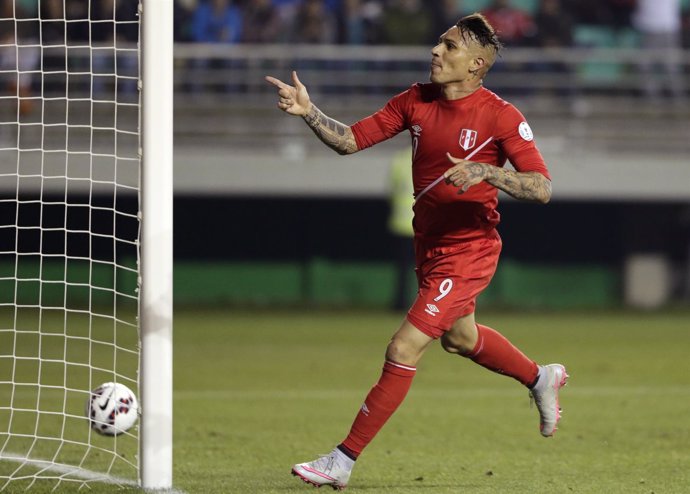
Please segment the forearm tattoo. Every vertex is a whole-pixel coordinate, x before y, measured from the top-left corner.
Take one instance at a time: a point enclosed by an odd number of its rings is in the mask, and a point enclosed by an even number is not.
[[[486,165],[486,176],[485,180],[492,185],[507,193],[517,199],[545,203],[550,200],[552,191],[551,185],[551,181],[541,174],[537,172],[517,172],[488,165]]]
[[[327,116],[312,104],[309,111],[303,118],[307,124],[321,141],[340,154],[350,154],[358,151],[354,136],[350,127],[335,120]]]

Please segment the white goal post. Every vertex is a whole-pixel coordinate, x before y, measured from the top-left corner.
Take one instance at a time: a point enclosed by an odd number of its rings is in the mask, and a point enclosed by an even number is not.
[[[50,488],[80,489],[104,482],[154,489],[172,488],[172,134],[173,0],[36,1],[4,0],[0,4],[0,491],[18,492],[46,484]],[[132,429],[112,438],[92,431],[85,407],[91,390],[108,381],[124,383],[139,396],[140,420]]]
[[[142,267],[141,332],[142,353],[141,376],[142,427],[141,432],[141,481],[144,488],[172,488],[172,305],[173,260],[172,256],[173,196],[173,0],[145,0],[143,11],[143,191]]]

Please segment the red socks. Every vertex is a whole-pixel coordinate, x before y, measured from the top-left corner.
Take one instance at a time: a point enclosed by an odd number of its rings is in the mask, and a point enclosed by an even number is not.
[[[354,460],[371,441],[402,402],[407,394],[416,371],[416,367],[399,364],[391,361],[385,361],[382,374],[379,380],[369,393],[355,419],[349,434],[340,446]]]
[[[499,333],[489,327],[477,324],[478,339],[474,349],[469,353],[463,355],[478,364],[492,371],[512,377],[530,388],[536,382],[538,374],[538,367],[536,363],[528,358]]]
[[[371,441],[402,402],[409,390],[417,368],[390,361],[386,361],[380,378],[368,394],[354,421],[347,438],[338,446],[341,451],[354,460]],[[538,365],[528,358],[499,333],[488,327],[477,324],[478,340],[474,350],[464,356],[492,371],[512,377],[530,388],[536,381],[538,374]]]

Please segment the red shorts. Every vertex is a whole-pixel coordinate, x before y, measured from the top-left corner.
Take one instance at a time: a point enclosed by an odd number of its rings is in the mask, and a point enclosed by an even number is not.
[[[416,272],[419,286],[417,297],[407,315],[408,321],[430,337],[439,338],[444,332],[449,330],[456,320],[475,311],[476,298],[488,285],[494,274],[497,266],[502,244],[499,234],[495,230],[488,236],[446,247],[437,247],[425,249],[421,242],[415,241],[417,264]]]

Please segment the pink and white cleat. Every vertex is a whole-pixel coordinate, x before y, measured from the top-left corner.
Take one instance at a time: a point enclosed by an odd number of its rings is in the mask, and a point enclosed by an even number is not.
[[[329,485],[335,490],[342,490],[346,487],[355,462],[336,448],[327,455],[322,456],[311,462],[297,464],[292,467],[292,474],[299,477],[305,482],[318,487],[325,485]]]
[[[540,432],[545,437],[552,437],[557,429],[557,425],[561,417],[561,409],[559,403],[559,390],[567,384],[568,375],[564,366],[560,364],[548,364],[550,365],[540,366],[541,375],[537,383],[530,391],[530,396],[536,404],[540,415]]]

